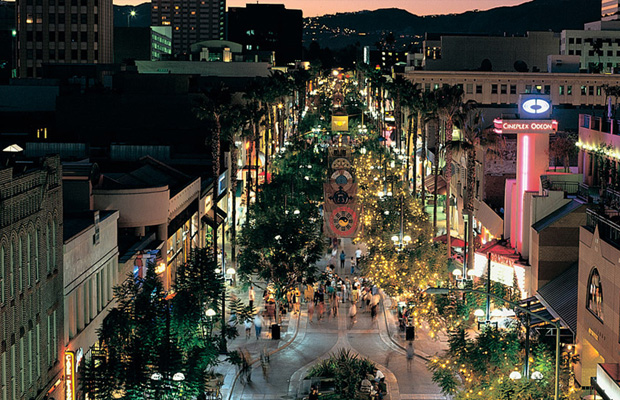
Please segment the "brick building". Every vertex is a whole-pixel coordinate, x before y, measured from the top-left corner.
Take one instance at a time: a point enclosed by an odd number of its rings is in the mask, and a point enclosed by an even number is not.
[[[37,162],[14,162],[0,170],[0,372],[0,399],[42,399],[61,376],[63,321],[62,210],[61,167],[59,157],[49,157]]]

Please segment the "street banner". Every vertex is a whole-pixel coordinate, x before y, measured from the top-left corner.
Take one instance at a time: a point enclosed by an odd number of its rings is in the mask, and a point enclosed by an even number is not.
[[[336,187],[331,184],[324,184],[324,195],[325,209],[327,210],[332,209],[339,206],[346,205],[350,205],[357,204],[357,184],[351,184],[348,190],[344,190],[342,186]]]

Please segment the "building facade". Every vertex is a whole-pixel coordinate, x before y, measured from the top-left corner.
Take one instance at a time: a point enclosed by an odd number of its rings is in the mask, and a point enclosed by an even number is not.
[[[65,350],[75,353],[76,373],[73,374],[77,397],[81,398],[79,384],[80,375],[83,365],[82,360],[89,358],[91,349],[98,341],[97,330],[101,327],[103,320],[113,306],[113,287],[121,283],[126,277],[126,271],[119,270],[119,255],[117,231],[118,211],[86,211],[79,213],[65,214],[64,223],[64,244],[63,249],[64,267],[64,328],[63,341]]]
[[[594,72],[604,72],[608,73],[617,72],[620,65],[620,30],[565,30],[561,32],[560,55],[574,55],[580,57],[580,64],[579,69],[583,71]]]
[[[111,0],[19,0],[17,4],[18,48],[18,77],[40,77],[42,73],[42,64],[46,63],[59,64],[67,63],[74,64],[113,63],[113,8]]]
[[[61,177],[61,165],[58,157],[49,157],[38,163],[19,164],[0,170],[0,372],[0,399],[41,399],[54,389],[54,384],[62,377],[63,327],[64,313],[62,296],[63,284],[63,267],[62,250],[63,220]]]
[[[153,0],[151,8],[151,21],[153,26],[170,26],[172,30],[172,44],[173,54],[178,55],[189,54],[190,45],[197,42],[208,40],[223,40],[225,36],[225,12],[226,4],[225,0],[192,0],[181,2],[173,2],[169,0]]]
[[[244,52],[249,53],[265,51],[275,51],[275,64],[281,66],[301,60],[302,54],[303,20],[302,10],[294,10],[286,9],[282,4],[246,4],[246,8],[238,7],[230,7],[228,11],[228,35],[227,40],[240,43],[244,46]]]

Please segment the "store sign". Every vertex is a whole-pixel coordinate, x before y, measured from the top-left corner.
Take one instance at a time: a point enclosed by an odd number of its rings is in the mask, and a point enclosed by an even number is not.
[[[218,180],[218,196],[220,195],[226,190],[227,186],[227,182],[226,178],[227,174],[227,171],[220,175],[220,176]]]
[[[521,94],[519,101],[519,114],[521,119],[536,118],[549,118],[552,111],[552,103],[549,95],[538,93],[531,93],[529,94]]]
[[[512,267],[494,262],[492,260],[491,271],[491,280],[497,282],[501,283],[507,286],[512,287],[514,284],[514,270]]]
[[[75,370],[75,356],[74,352],[70,351],[66,351],[64,358],[65,387],[65,400],[76,400],[75,391],[76,387]]]
[[[499,134],[539,133],[546,134],[557,131],[558,127],[558,122],[554,120],[509,120],[495,119],[494,122],[495,132]]]

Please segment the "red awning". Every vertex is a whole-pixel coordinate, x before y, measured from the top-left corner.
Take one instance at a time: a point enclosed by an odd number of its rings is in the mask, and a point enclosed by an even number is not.
[[[466,246],[466,244],[464,240],[451,236],[451,247],[456,247],[461,248]],[[447,234],[446,234],[433,238],[434,241],[439,241],[447,244]]]

